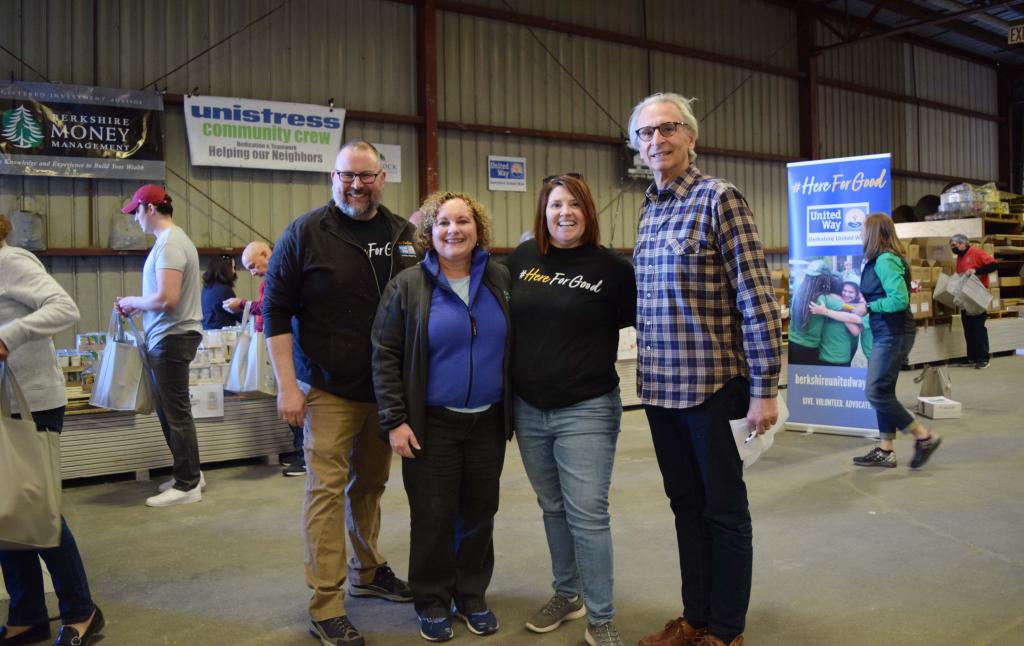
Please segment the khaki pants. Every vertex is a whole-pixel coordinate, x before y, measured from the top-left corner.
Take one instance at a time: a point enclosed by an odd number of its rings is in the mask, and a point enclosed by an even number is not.
[[[307,465],[307,480],[303,511],[305,535],[305,582],[314,591],[310,603],[310,615],[316,622],[344,615],[344,584],[347,577],[359,586],[372,582],[377,568],[387,563],[377,548],[380,525],[380,503],[390,471],[391,453],[390,446],[379,438],[376,404],[349,400],[309,386],[307,393],[307,408],[305,420],[304,449]],[[352,556],[346,564],[346,531],[352,546]]]

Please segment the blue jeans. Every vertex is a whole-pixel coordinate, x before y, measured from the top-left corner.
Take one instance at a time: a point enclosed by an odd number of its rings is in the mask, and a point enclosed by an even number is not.
[[[525,468],[541,508],[552,564],[554,591],[563,597],[572,598],[582,592],[591,625],[603,625],[614,618],[613,591],[613,554],[608,507],[608,497],[617,441],[621,426],[622,407],[619,390],[617,386],[607,394],[562,408],[546,410],[537,408],[516,396],[514,407],[516,435]]]
[[[752,579],[752,527],[741,461],[732,436],[729,420],[744,417],[749,407],[749,384],[744,378],[734,378],[701,405],[683,409],[671,409],[645,405],[659,467],[674,516],[682,582],[683,617],[696,626],[706,625],[712,634],[728,644],[744,630]]]
[[[54,588],[58,598],[61,622],[67,624],[80,623],[90,618],[95,607],[91,598],[83,563],[74,538],[62,516],[59,547],[36,550],[0,551],[0,566],[10,598],[7,624],[14,626],[30,626],[49,622],[45,599],[42,572],[39,562],[40,557],[45,562],[54,584]],[[61,432],[63,424],[64,407],[42,411],[33,411],[33,417],[40,431]]]
[[[875,410],[881,439],[890,441],[895,437],[896,431],[908,432],[915,421],[914,416],[906,410],[896,397],[896,385],[900,370],[914,345],[915,334],[897,336],[889,335],[874,335],[873,349],[867,368],[866,398]]]

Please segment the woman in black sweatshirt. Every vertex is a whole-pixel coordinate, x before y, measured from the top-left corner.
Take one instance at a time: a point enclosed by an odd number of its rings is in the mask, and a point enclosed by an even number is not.
[[[621,644],[613,624],[612,555],[608,495],[622,410],[615,364],[620,329],[635,324],[636,292],[633,265],[616,253],[601,246],[596,211],[590,190],[579,175],[567,174],[547,178],[540,193],[534,223],[534,239],[522,243],[507,260],[512,282],[514,424],[525,468],[542,509],[554,577],[554,595],[525,625],[538,634],[556,629],[563,621],[590,614],[584,639],[591,644]]]

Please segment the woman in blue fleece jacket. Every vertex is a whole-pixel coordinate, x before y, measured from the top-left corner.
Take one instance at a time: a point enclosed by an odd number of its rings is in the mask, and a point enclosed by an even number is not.
[[[409,579],[423,639],[441,642],[453,638],[452,613],[465,622],[470,631],[481,636],[495,632],[500,624],[485,600],[494,565],[493,530],[506,442],[512,432],[508,421],[510,336],[508,298],[510,283],[508,269],[489,258],[490,222],[482,206],[464,193],[440,192],[429,196],[421,208],[422,218],[416,238],[427,255],[421,263],[400,273],[386,288],[379,305],[372,334],[374,386],[382,429],[395,452],[403,457],[403,480],[410,504],[411,526]]]

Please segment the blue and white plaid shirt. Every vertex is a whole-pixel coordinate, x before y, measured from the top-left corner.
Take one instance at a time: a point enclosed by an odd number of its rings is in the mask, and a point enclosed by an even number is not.
[[[661,191],[653,183],[646,192],[634,254],[638,296],[637,320],[638,340],[638,393],[644,404],[676,409],[698,406],[738,375],[749,378],[751,397],[775,398],[781,363],[781,320],[763,250],[750,208],[736,187],[722,180],[704,175],[692,164],[685,173]],[[747,411],[736,411],[739,418]]]

